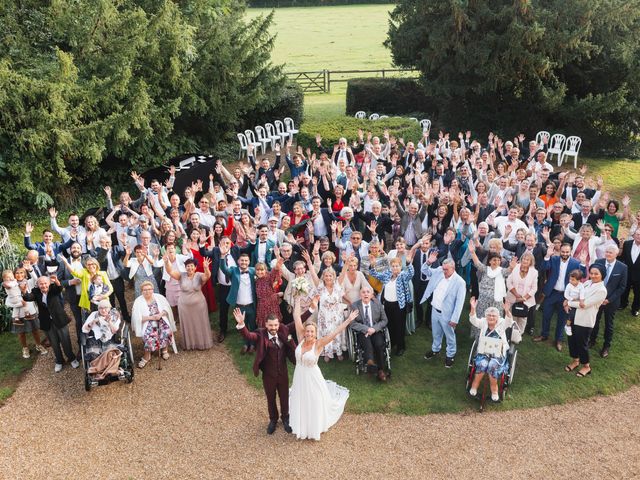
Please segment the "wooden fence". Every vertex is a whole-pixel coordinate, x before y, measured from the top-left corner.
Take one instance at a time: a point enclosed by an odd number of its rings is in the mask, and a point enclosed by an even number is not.
[[[353,78],[372,77],[380,76],[381,78],[390,77],[417,77],[420,71],[409,69],[383,69],[361,70],[325,70],[294,72],[286,72],[287,77],[299,84],[305,93],[309,92],[330,93],[332,84],[339,83],[344,83]]]

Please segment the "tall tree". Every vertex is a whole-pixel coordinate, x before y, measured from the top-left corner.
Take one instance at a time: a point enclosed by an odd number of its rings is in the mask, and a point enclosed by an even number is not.
[[[422,72],[425,89],[437,100],[442,123],[455,128],[469,126],[479,129],[505,129],[507,134],[517,130],[533,132],[537,129],[555,127],[595,138],[584,143],[596,147],[615,132],[615,142],[629,143],[638,129],[638,55],[640,47],[640,3],[621,0],[450,0],[445,2],[433,0],[400,0],[391,15],[387,45],[391,50],[394,61],[398,66],[418,68]]]

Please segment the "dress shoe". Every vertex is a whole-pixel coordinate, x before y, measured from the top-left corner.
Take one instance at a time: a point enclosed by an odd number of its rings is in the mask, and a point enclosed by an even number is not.
[[[635,310],[637,311],[632,311],[631,314],[633,317],[638,317],[640,315],[640,311]]]
[[[275,432],[277,424],[277,421],[270,421],[270,422],[267,428],[267,434],[271,435],[272,434]]]
[[[429,351],[424,355],[424,359],[429,360],[439,355],[440,352]]]
[[[563,346],[561,342],[557,341],[556,343],[555,341],[555,347],[558,352],[561,352],[563,348]]]
[[[290,425],[288,420],[283,420],[282,423],[283,423],[283,427],[286,433],[292,433],[292,429]]]
[[[219,333],[217,337],[218,344],[224,342],[225,338],[225,334],[221,333]]]
[[[533,342],[537,342],[535,343],[542,342],[548,340],[548,337],[540,336],[536,336],[533,338]]]
[[[600,352],[600,356],[603,358],[607,358],[609,355],[609,351],[608,347],[604,347]]]
[[[454,361],[454,357],[446,357],[445,360],[445,367],[447,368],[451,368],[453,365]]]
[[[377,376],[380,381],[385,382],[387,381],[387,377],[383,369],[379,369]]]

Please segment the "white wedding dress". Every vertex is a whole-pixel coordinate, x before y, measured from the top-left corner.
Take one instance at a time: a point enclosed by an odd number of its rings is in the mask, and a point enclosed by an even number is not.
[[[302,342],[297,347],[295,352],[296,360],[296,365],[289,397],[290,425],[295,435],[300,439],[311,439],[320,440],[321,433],[325,432],[338,421],[343,412],[345,404],[349,395],[349,390],[336,384],[332,381],[325,380],[317,363],[319,356],[316,352],[315,344],[310,350],[302,354]]]

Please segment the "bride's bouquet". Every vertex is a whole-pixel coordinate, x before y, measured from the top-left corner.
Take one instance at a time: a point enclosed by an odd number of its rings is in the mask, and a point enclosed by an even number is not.
[[[310,291],[311,287],[308,280],[304,277],[296,277],[291,283],[294,293],[294,295],[308,295]]]

